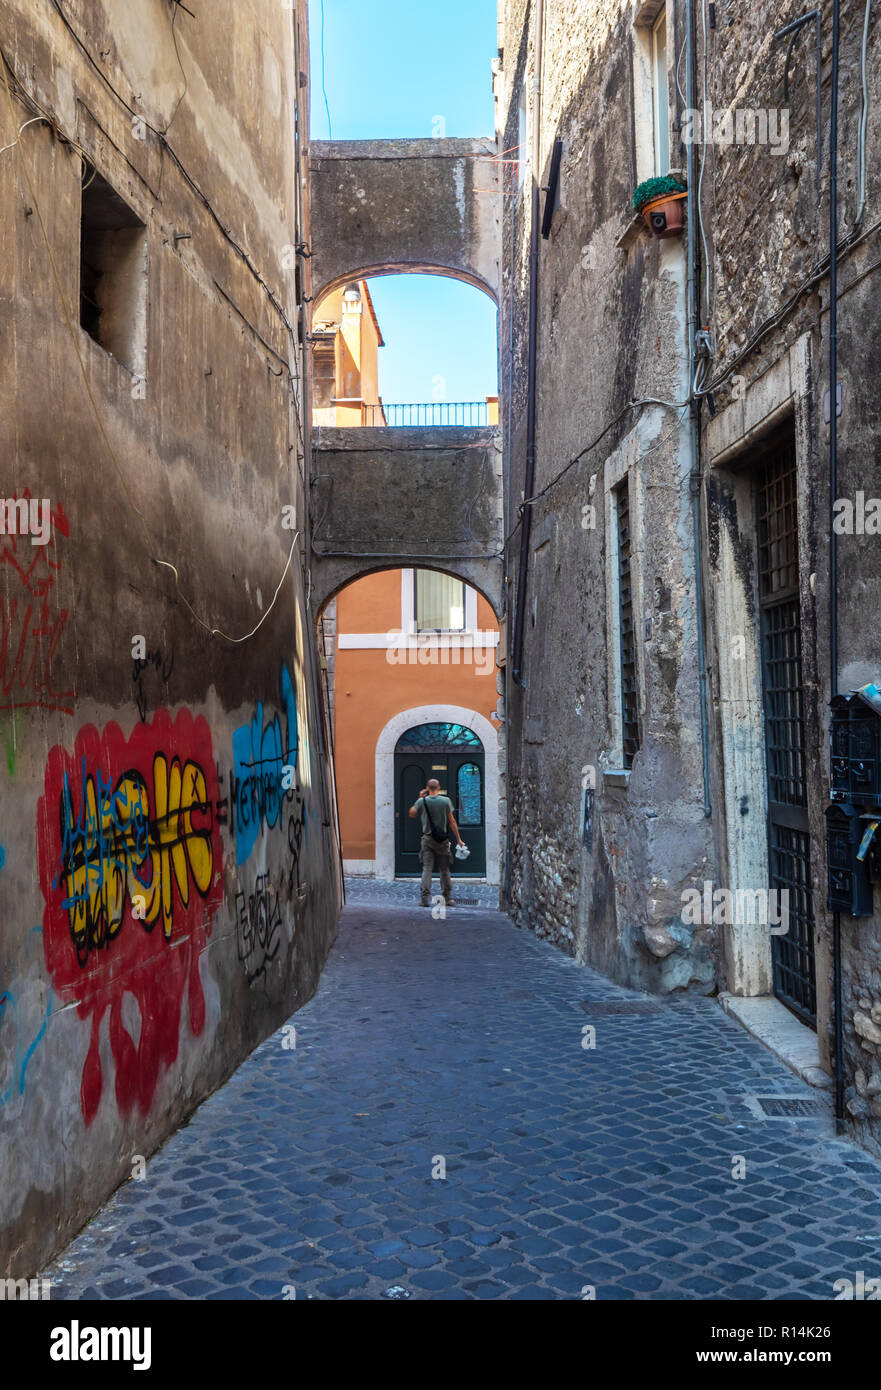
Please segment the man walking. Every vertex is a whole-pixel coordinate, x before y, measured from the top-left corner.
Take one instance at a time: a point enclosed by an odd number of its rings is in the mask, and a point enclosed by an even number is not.
[[[420,906],[429,907],[433,874],[436,868],[440,878],[441,890],[447,906],[453,906],[451,870],[452,848],[447,833],[448,826],[452,832],[458,845],[463,844],[453,812],[452,802],[448,797],[441,794],[439,780],[431,778],[421,792],[419,798],[409,810],[410,819],[421,814],[422,830],[420,861],[423,867]]]

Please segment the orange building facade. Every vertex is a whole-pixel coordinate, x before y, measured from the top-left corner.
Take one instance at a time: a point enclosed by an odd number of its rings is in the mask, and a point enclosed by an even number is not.
[[[498,737],[496,666],[499,631],[491,606],[475,590],[431,571],[393,570],[370,575],[348,586],[337,596],[333,656],[334,678],[334,753],[345,872],[382,878],[415,876],[419,826],[406,815],[424,780],[434,775],[451,799],[472,859],[456,863],[457,874],[499,882]],[[420,630],[420,620],[447,617],[449,626]]]

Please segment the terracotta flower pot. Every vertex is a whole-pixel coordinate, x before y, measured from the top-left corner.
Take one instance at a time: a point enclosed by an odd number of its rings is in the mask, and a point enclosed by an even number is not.
[[[688,197],[687,192],[683,192],[663,194],[644,205],[641,211],[646,223],[653,235],[659,238],[665,238],[677,235],[684,229],[684,200]]]

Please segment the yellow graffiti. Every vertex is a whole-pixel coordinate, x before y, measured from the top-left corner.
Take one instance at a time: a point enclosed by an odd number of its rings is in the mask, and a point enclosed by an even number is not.
[[[157,754],[154,760],[154,818],[150,831],[155,830],[155,840],[151,853],[152,866],[151,889],[148,895],[143,920],[152,924],[161,910],[162,926],[167,940],[172,934],[174,904],[172,886],[172,873],[183,908],[189,905],[190,874],[203,897],[210,886],[213,870],[213,853],[210,830],[196,831],[192,824],[193,811],[206,808],[207,786],[203,771],[197,764],[188,761],[183,769],[176,759],[172,762],[170,780],[165,755]]]
[[[127,902],[132,903],[132,915],[149,930],[160,918],[165,939],[172,938],[176,894],[184,910],[189,906],[192,882],[203,897],[211,885],[214,867],[211,812],[205,775],[198,763],[171,759],[158,752],[153,759],[153,793],[150,799],[144,779],[136,771],[123,774],[114,786],[99,773],[83,778],[81,810],[75,815],[67,778],[62,798],[62,872],[66,890],[64,905],[81,962],[92,948],[109,943],[121,928]],[[207,817],[204,828],[194,828],[193,817],[200,813]]]

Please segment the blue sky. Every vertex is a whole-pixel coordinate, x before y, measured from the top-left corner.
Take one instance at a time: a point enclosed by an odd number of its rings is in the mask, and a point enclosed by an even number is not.
[[[497,52],[496,0],[447,0],[442,4],[416,0],[382,0],[378,5],[365,0],[323,0],[324,24],[325,85],[331,120],[331,139],[354,139],[432,136],[434,117],[443,116],[448,136],[493,135],[491,63]],[[309,0],[312,89],[312,138],[328,139],[328,124],[322,88],[321,27],[322,0]]]
[[[324,0],[324,78],[332,139],[365,139],[432,136],[439,116],[449,137],[493,134],[491,63],[497,52],[496,0],[450,0],[441,6],[420,0],[383,0],[378,6],[365,0]],[[380,391],[386,402],[432,401],[440,388],[448,401],[478,400],[496,392],[496,310],[490,299],[479,290],[446,277],[407,275],[372,279],[370,288],[386,347],[380,351]],[[328,125],[322,81],[321,0],[309,0],[312,86],[311,134],[314,139],[328,139]]]

